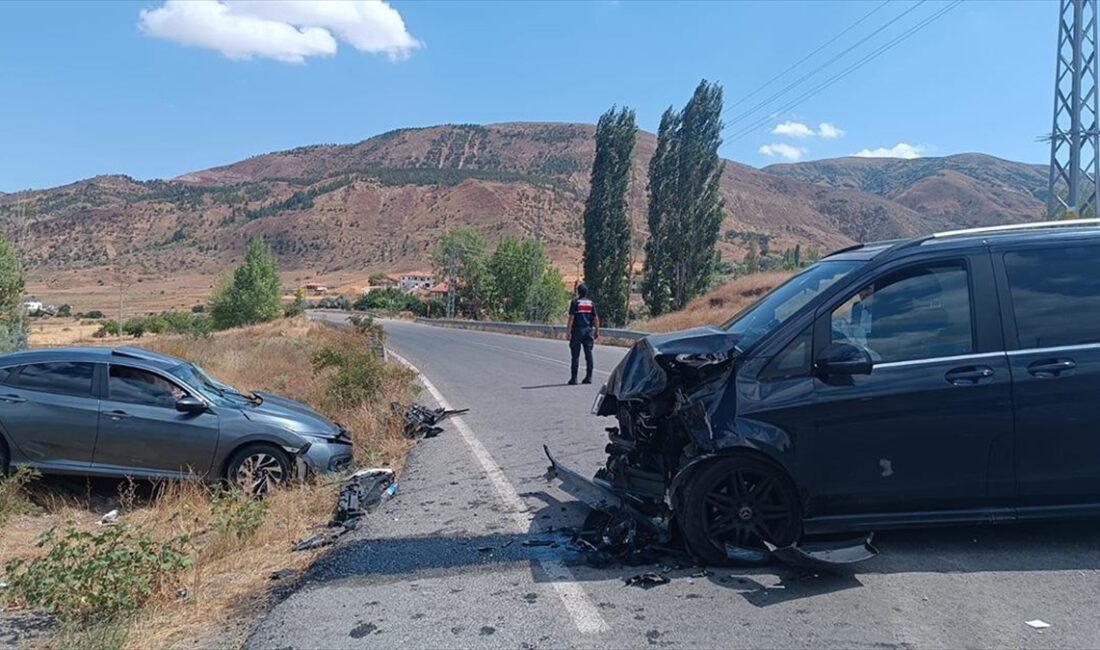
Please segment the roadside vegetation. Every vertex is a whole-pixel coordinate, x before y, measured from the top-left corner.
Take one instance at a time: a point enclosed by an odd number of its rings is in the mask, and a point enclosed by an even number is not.
[[[436,278],[455,278],[455,317],[483,320],[550,322],[564,320],[570,294],[559,271],[551,265],[543,244],[535,238],[519,238],[509,235],[502,236],[491,254],[488,249],[488,242],[481,232],[471,226],[460,226],[447,231],[431,255]]]
[[[238,645],[250,614],[263,610],[274,573],[285,583],[315,560],[318,551],[291,553],[292,545],[325,523],[334,506],[339,480],[335,477],[316,477],[308,483],[288,485],[261,501],[234,490],[199,482],[142,483],[48,477],[21,468],[0,481],[0,604],[10,608],[51,612],[57,619],[53,638],[39,641],[55,647],[134,648]],[[244,263],[218,285],[206,308],[97,323],[99,338],[120,334],[143,338],[142,346],[196,362],[223,381],[243,388],[273,392],[310,404],[351,431],[358,465],[400,467],[409,444],[392,403],[409,404],[415,396],[412,372],[383,361],[378,353],[385,333],[368,318],[343,331],[308,320],[281,306],[277,263],[269,248],[257,239],[250,244]],[[0,239],[0,341],[8,350],[26,346],[25,319],[21,309],[22,277],[14,251]]]
[[[192,482],[150,484],[44,477],[23,469],[0,481],[0,580],[9,584],[0,594],[6,606],[49,610],[59,617],[58,636],[50,642],[60,647],[117,647],[150,648],[184,645],[236,645],[247,626],[233,624],[264,608],[273,572],[299,573],[316,558],[318,551],[291,553],[291,544],[312,534],[316,525],[325,523],[334,505],[339,482],[331,478],[290,486],[261,501],[225,489]],[[368,351],[384,334],[367,320],[356,329],[342,330],[298,318],[221,332],[204,338],[165,334],[142,341],[146,347],[197,362],[220,379],[243,388],[271,391],[311,404],[352,431],[359,466],[400,466],[410,443],[402,434],[403,423],[390,407],[390,402],[409,403],[415,398],[411,373],[402,367],[385,363]],[[115,525],[99,525],[100,518],[114,508],[120,512]]]
[[[637,329],[654,332],[668,332],[709,325],[719,325],[750,305],[770,290],[790,277],[790,272],[762,272],[739,277],[717,288],[690,301],[682,310],[670,312],[632,325]]]

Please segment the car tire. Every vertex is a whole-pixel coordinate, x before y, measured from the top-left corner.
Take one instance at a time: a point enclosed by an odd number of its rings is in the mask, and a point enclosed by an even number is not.
[[[764,540],[778,547],[790,546],[801,537],[802,528],[801,509],[797,489],[784,471],[773,463],[747,456],[727,456],[710,461],[696,471],[685,486],[680,499],[681,511],[677,516],[688,549],[704,564],[718,566],[732,563],[726,553],[726,544],[765,551]]]
[[[274,445],[261,443],[247,445],[236,451],[227,464],[225,479],[232,487],[239,488],[256,497],[265,496],[273,489],[287,482],[292,476],[292,463],[286,452]]]

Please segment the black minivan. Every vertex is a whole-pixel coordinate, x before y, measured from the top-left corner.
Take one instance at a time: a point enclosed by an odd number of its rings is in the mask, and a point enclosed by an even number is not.
[[[638,513],[677,522],[689,546],[702,559],[716,563],[726,559],[728,547],[789,546],[807,534],[932,525],[1100,515],[1100,226],[1098,219],[964,230],[900,241],[853,246],[814,263],[721,327],[650,336],[636,344],[611,376],[593,408],[598,415],[615,416],[619,426],[610,428],[607,462],[594,479]]]

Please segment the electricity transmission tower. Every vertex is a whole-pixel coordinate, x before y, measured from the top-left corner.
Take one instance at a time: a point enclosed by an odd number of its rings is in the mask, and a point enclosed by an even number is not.
[[[1051,150],[1048,208],[1048,219],[1064,213],[1065,218],[1076,218],[1082,215],[1100,217],[1096,181],[1100,174],[1100,133],[1098,115],[1097,0],[1061,0],[1060,6],[1054,102],[1053,125],[1050,136]]]

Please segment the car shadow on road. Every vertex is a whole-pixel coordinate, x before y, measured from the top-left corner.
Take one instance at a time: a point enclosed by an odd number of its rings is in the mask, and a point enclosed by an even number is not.
[[[480,572],[499,567],[506,571],[527,566],[535,583],[547,583],[562,579],[548,575],[540,561],[551,559],[569,566],[572,580],[587,582],[623,581],[638,574],[656,572],[668,576],[674,583],[706,581],[735,592],[755,607],[765,607],[865,586],[859,577],[874,574],[952,574],[1100,569],[1100,527],[1088,522],[1001,525],[891,531],[875,536],[881,555],[846,571],[830,572],[797,568],[777,563],[763,567],[697,567],[686,555],[665,557],[654,563],[635,566],[592,567],[585,564],[586,555],[571,545],[569,528],[582,526],[585,509],[575,502],[560,502],[542,491],[523,495],[529,500],[538,499],[545,505],[532,512],[532,527],[524,533],[457,534],[442,529],[432,534],[414,537],[370,536],[371,518],[367,519],[367,532],[342,544],[318,562],[308,580],[314,583],[370,578],[386,583]]]
[[[561,383],[549,384],[526,386],[522,386],[520,390],[532,390],[552,388],[571,388],[575,385],[573,385],[563,382]]]

